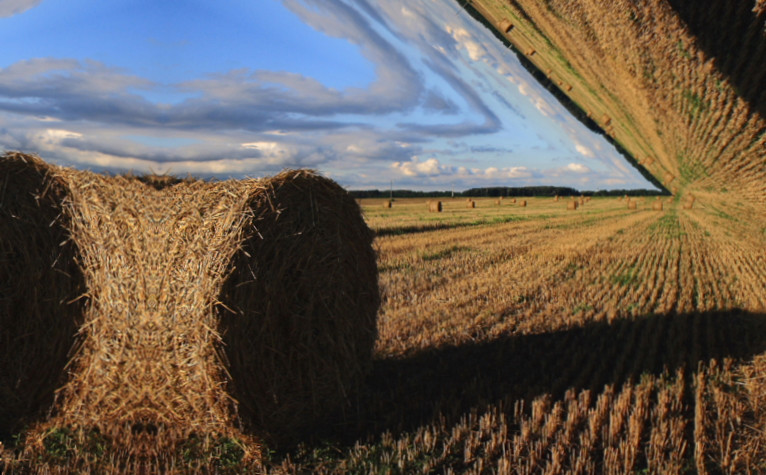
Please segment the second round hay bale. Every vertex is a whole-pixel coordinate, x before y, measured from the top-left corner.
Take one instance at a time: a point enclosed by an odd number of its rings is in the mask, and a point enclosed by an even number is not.
[[[662,201],[655,201],[652,206],[652,209],[658,211],[662,211],[663,209],[663,205]]]
[[[519,202],[519,206],[521,207],[525,207],[527,206],[527,202],[526,200],[522,200]]]
[[[466,204],[467,208],[472,209],[476,207],[476,203],[472,200],[468,200]]]
[[[333,411],[344,408],[371,366],[373,347],[377,336],[376,315],[380,303],[376,257],[372,247],[373,233],[366,225],[356,204],[346,191],[332,181],[304,171],[294,171],[280,174],[254,189],[250,201],[252,221],[241,249],[231,262],[231,273],[222,289],[220,314],[224,348],[241,417],[256,431],[263,430],[276,440],[291,440],[324,421]]]
[[[442,212],[442,202],[440,201],[428,201],[428,207],[430,212]]]
[[[629,200],[627,206],[628,209],[631,210],[636,210],[637,208],[637,202],[634,200]]]
[[[385,200],[383,203],[383,207],[387,209],[393,208],[392,207],[392,201],[390,200]]]
[[[572,200],[567,203],[567,210],[577,210],[578,208],[578,202],[574,200]]]
[[[54,392],[64,381],[68,354],[75,343],[75,334],[83,319],[85,286],[83,274],[78,265],[79,251],[69,238],[68,219],[62,210],[69,191],[56,174],[56,169],[36,157],[19,153],[7,153],[0,157],[0,273],[0,439],[5,439],[19,430],[21,425],[48,409],[53,400]]]

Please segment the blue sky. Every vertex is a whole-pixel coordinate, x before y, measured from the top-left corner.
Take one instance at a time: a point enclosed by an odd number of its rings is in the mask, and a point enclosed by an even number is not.
[[[0,149],[33,152],[52,162],[84,169],[165,173],[223,178],[270,175],[288,167],[311,167],[352,189],[397,187],[426,190],[491,186],[560,185],[586,189],[617,188],[654,188],[604,140],[581,125],[521,67],[515,56],[451,0],[228,0],[223,2],[134,0],[0,0]]]

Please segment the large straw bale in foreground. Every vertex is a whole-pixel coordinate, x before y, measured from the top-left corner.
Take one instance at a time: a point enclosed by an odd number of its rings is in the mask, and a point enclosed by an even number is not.
[[[0,438],[5,439],[29,420],[51,405],[54,392],[64,381],[64,367],[75,341],[75,335],[83,317],[85,299],[79,299],[85,292],[83,275],[77,261],[78,250],[69,237],[67,216],[62,213],[63,201],[67,194],[66,185],[50,173],[46,164],[35,157],[11,153],[0,157]]]
[[[373,235],[362,219],[357,205],[341,187],[330,181],[307,172],[297,171],[282,174],[256,185],[249,202],[252,217],[243,246],[231,262],[232,271],[221,293],[221,327],[236,398],[240,404],[240,414],[257,430],[264,428],[275,438],[288,436],[321,420],[333,409],[343,405],[370,366],[376,333],[376,315],[379,304],[376,258],[371,246]]]
[[[22,457],[68,470],[159,472],[184,462],[212,471],[223,449],[237,447],[242,463],[257,460],[261,449],[250,434],[281,441],[309,429],[345,407],[371,364],[379,301],[373,235],[361,217],[359,206],[340,186],[309,171],[289,171],[268,179],[219,182],[111,177],[47,165],[39,158],[9,153],[0,160],[0,248],[0,306],[2,429],[6,435],[28,423]],[[66,439],[67,461],[52,460],[49,446]],[[117,465],[92,467],[94,436],[102,453],[97,459]],[[237,421],[245,421],[245,433]]]

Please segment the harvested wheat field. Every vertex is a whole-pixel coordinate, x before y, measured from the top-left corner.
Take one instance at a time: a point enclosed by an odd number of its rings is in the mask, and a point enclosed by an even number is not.
[[[567,212],[567,203],[531,197],[527,208],[494,206],[494,200],[475,198],[476,209],[467,210],[463,199],[445,200],[438,219],[426,212],[422,200],[398,200],[397,210],[383,210],[372,200],[363,205],[367,221],[376,232],[382,301],[373,371],[360,398],[358,414],[272,459],[269,472],[372,473],[675,473],[757,473],[766,470],[766,376],[766,219],[746,220],[748,206],[724,212],[716,203],[685,211],[677,199],[660,214],[646,206],[631,210],[614,198],[594,198],[577,213]]]

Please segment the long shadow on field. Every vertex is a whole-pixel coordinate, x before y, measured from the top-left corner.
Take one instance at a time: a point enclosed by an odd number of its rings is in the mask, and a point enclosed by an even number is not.
[[[536,217],[530,216],[506,215],[488,219],[483,219],[465,222],[451,223],[428,223],[393,227],[380,229],[375,232],[376,237],[393,236],[438,231],[491,224],[500,224],[528,220]]]
[[[763,86],[766,81],[766,9],[757,14],[753,10],[753,2],[733,2],[729,0],[710,0],[703,2],[696,0],[669,0],[670,4],[696,37],[700,46],[708,56],[715,58],[716,69],[728,77],[736,88],[738,95],[748,102],[753,110],[758,111],[762,116],[766,116],[766,90]]]
[[[411,430],[442,417],[451,422],[472,409],[505,400],[528,399],[548,392],[558,399],[569,388],[601,391],[606,384],[619,385],[631,379],[637,380],[644,374],[660,375],[665,369],[672,372],[681,367],[694,371],[700,362],[729,357],[744,360],[766,350],[766,315],[734,310],[701,313],[658,315],[606,323],[595,323],[583,327],[543,334],[510,337],[491,341],[432,350],[401,359],[377,360],[356,414],[336,429],[352,440],[389,431]]]

